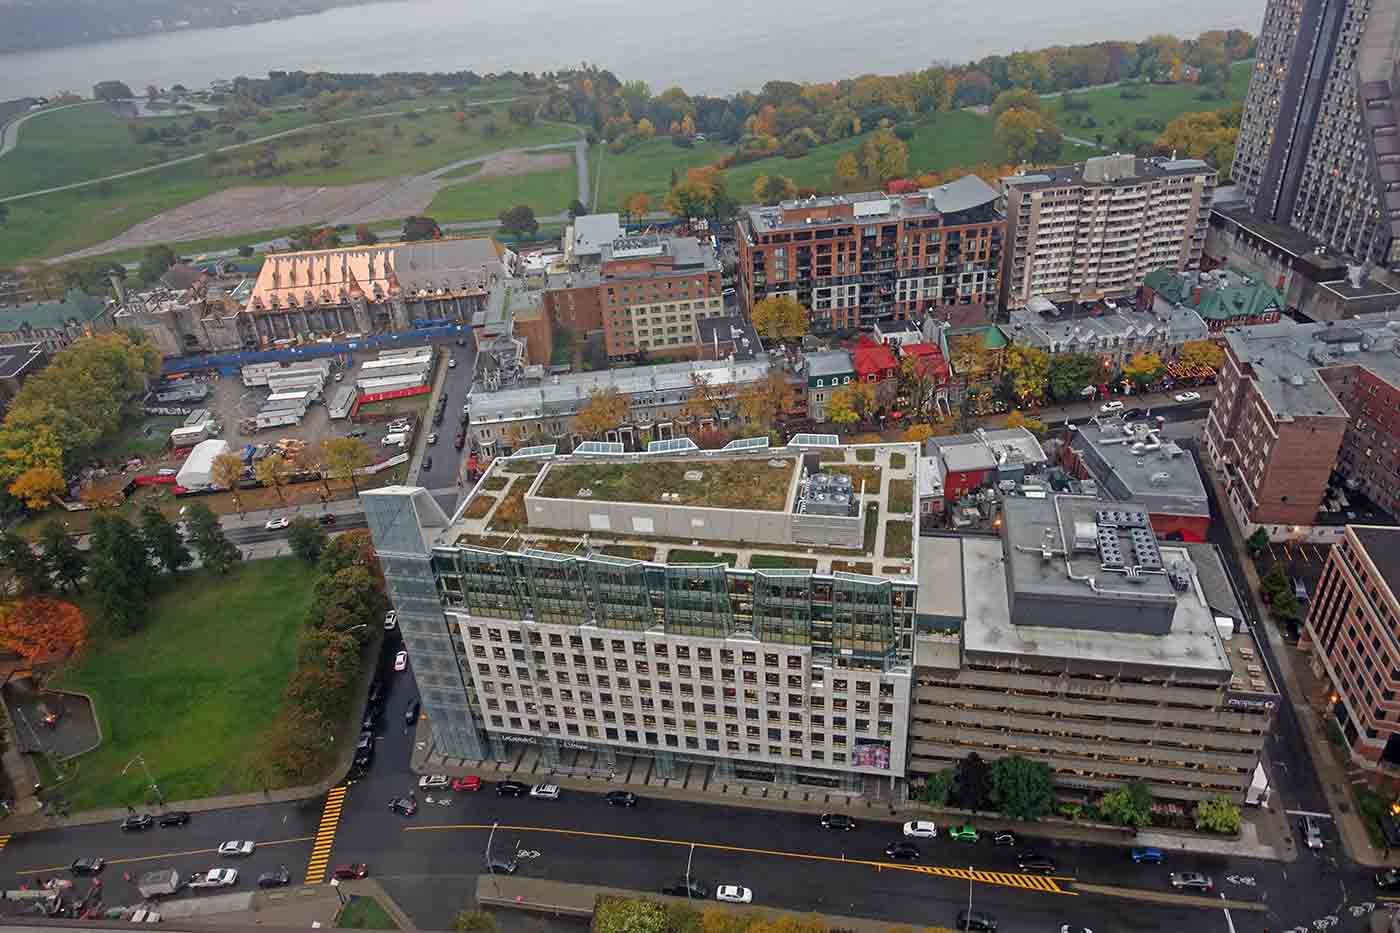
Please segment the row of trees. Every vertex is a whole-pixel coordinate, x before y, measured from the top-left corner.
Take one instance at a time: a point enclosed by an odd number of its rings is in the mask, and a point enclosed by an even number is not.
[[[96,449],[100,440],[118,430],[139,412],[140,400],[148,380],[159,372],[160,353],[137,334],[119,332],[84,338],[56,355],[49,366],[26,381],[12,402],[0,427],[0,482],[13,503],[38,511],[66,489],[65,474]]]
[[[257,766],[264,787],[282,786],[311,781],[323,774],[335,752],[334,738],[340,731],[362,668],[362,648],[389,608],[382,573],[368,531],[351,531],[327,542],[314,523],[308,528],[304,520],[294,524],[293,547],[300,558],[315,564],[317,575],[313,601],[298,648],[297,665],[286,688],[282,711],[271,731]]]
[[[973,751],[953,767],[931,774],[926,781],[923,800],[934,807],[953,806],[976,813],[990,809],[1017,820],[1034,821],[1051,814],[1056,808],[1052,769],[1045,763],[1014,756],[1001,758],[989,764]],[[1151,825],[1154,805],[1151,789],[1143,783],[1134,782],[1103,794],[1093,809],[1099,819],[1117,825],[1136,828]],[[1196,803],[1192,815],[1197,829],[1232,835],[1239,831],[1241,818],[1240,808],[1226,797],[1220,796]],[[1061,812],[1081,814],[1085,809],[1079,805],[1065,805]]]
[[[1012,396],[1023,402],[1049,399],[1062,402],[1077,399],[1084,388],[1116,379],[1118,373],[1105,372],[1101,359],[1093,354],[1051,354],[1032,346],[1013,344],[1006,354],[1004,373],[1006,388]],[[1121,376],[1130,380],[1140,388],[1157,383],[1166,371],[1166,363],[1156,352],[1145,351],[1134,354],[1123,366]],[[1185,364],[1215,371],[1224,363],[1224,352],[1218,344],[1208,340],[1185,342],[1177,357]]]
[[[761,380],[739,387],[732,383],[709,382],[699,374],[693,374],[690,392],[681,409],[680,417],[694,421],[719,420],[722,413],[735,412],[746,423],[766,430],[773,425],[781,413],[793,405],[796,395],[792,386],[777,369],[773,369]],[[574,416],[573,429],[583,437],[596,438],[623,423],[628,415],[628,399],[615,389],[593,389],[587,402]],[[532,439],[526,437],[509,439],[518,446]]]

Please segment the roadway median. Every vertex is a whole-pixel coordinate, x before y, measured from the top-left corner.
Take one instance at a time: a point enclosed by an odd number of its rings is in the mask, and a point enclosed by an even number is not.
[[[1189,906],[1263,912],[1267,910],[1267,906],[1263,903],[1197,895],[1190,895],[1151,890],[1075,882],[1075,890],[1082,894],[1087,893],[1175,906]]]

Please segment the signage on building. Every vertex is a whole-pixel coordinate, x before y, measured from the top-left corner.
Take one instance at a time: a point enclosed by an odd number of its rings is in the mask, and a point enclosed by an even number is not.
[[[1245,695],[1228,693],[1226,697],[1226,708],[1235,710],[1258,711],[1272,711],[1277,705],[1277,697],[1272,695],[1266,696],[1255,694]]]
[[[503,741],[509,743],[534,745],[540,742],[539,737],[518,735],[503,734],[498,736]],[[558,742],[559,747],[576,750],[587,751],[593,750],[591,746],[582,743],[560,740]]]

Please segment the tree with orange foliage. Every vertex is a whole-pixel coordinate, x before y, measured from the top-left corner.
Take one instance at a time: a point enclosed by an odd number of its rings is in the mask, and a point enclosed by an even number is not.
[[[87,621],[79,609],[72,603],[44,597],[30,597],[19,601],[8,607],[0,617],[0,645],[32,662],[50,657],[67,655],[85,640],[88,628]]]

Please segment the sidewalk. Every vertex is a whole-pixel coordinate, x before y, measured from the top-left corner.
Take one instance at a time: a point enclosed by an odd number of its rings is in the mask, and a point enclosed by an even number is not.
[[[1348,787],[1350,779],[1346,768],[1331,748],[1326,732],[1325,716],[1309,699],[1324,694],[1303,653],[1287,643],[1275,624],[1261,615],[1255,629],[1262,629],[1280,668],[1279,673],[1300,726],[1310,758],[1336,824],[1338,835],[1352,860],[1367,867],[1381,867],[1400,864],[1400,859],[1387,857],[1372,844],[1369,833],[1357,814]],[[1228,527],[1232,544],[1255,606],[1260,605],[1260,580],[1254,560],[1249,554],[1242,531],[1234,514],[1227,506],[1219,509]],[[1203,459],[1205,471],[1214,487],[1218,502],[1227,503],[1227,494],[1215,465]]]
[[[1051,818],[1028,824],[989,814],[970,815],[963,811],[933,808],[921,803],[892,802],[820,789],[742,781],[716,776],[709,767],[678,764],[673,778],[656,776],[652,759],[619,756],[615,768],[598,761],[591,752],[563,749],[559,766],[551,767],[541,760],[538,746],[522,746],[510,761],[471,761],[441,756],[431,751],[431,730],[425,719],[418,725],[410,767],[419,774],[476,775],[488,781],[516,780],[529,784],[550,782],[566,789],[598,793],[626,789],[647,797],[774,811],[817,814],[840,811],[862,820],[899,824],[909,819],[934,817],[940,823],[974,822],[981,832],[1007,829],[1035,836],[1099,845],[1152,845],[1166,850],[1200,852],[1291,862],[1297,854],[1269,841],[1270,834],[1256,825],[1257,813],[1246,811],[1246,822],[1239,839],[1214,838],[1187,833],[1159,832],[1135,833],[1128,829]]]

